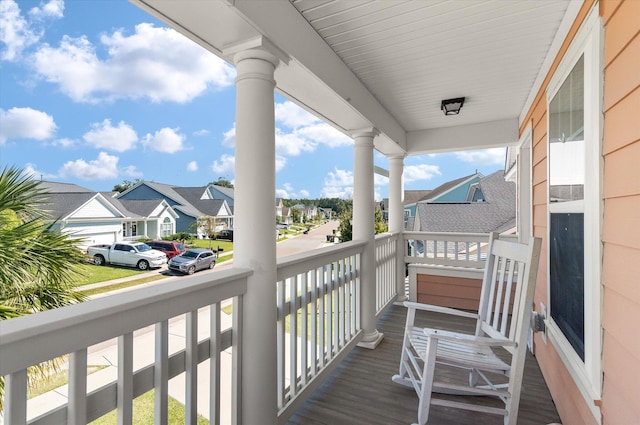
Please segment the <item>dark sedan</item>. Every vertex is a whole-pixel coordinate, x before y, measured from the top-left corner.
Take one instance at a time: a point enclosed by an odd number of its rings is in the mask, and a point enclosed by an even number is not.
[[[216,253],[209,249],[203,249],[200,248],[196,249],[190,249],[177,256],[176,256],[169,260],[168,267],[171,270],[190,275],[200,270],[207,269],[213,269],[216,263],[217,258]]]

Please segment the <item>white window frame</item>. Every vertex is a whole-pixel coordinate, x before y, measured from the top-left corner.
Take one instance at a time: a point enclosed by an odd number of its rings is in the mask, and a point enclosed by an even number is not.
[[[547,335],[575,382],[595,418],[597,423],[601,424],[601,413],[597,402],[602,398],[602,328],[601,311],[602,293],[601,274],[602,252],[602,183],[601,178],[603,170],[602,152],[603,104],[603,27],[598,12],[598,3],[595,3],[560,63],[547,88],[547,111],[552,100],[580,57],[584,55],[584,102],[585,170],[598,170],[585,173],[584,208],[584,272],[585,276],[584,307],[585,315],[584,320],[585,358],[583,362],[552,318],[550,310],[547,320]],[[547,268],[547,305],[550,309],[550,269]],[[547,226],[547,252],[550,253],[549,244],[549,226]],[[547,163],[549,163],[549,142],[547,134]],[[549,167],[547,167],[547,194],[549,181]],[[547,128],[549,128],[549,113],[547,113]]]

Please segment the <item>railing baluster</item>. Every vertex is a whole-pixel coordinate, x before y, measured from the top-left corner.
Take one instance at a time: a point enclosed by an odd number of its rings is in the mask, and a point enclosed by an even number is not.
[[[319,345],[320,349],[319,360],[319,367],[324,368],[325,364],[327,340],[326,334],[327,322],[327,303],[326,286],[328,269],[329,265],[326,265],[320,269],[320,281],[318,282],[320,307],[319,316],[320,321],[319,328]]]
[[[86,406],[87,386],[87,349],[85,348],[70,354],[69,361],[68,401],[67,410],[68,425],[86,425],[87,421],[87,410]]]
[[[210,393],[209,400],[209,417],[210,423],[218,425],[220,422],[221,377],[221,356],[220,354],[222,346],[221,341],[221,307],[220,303],[216,303],[210,306],[210,344],[209,348],[210,356],[209,360],[210,372],[210,376],[209,389]],[[237,314],[234,310],[233,315]]]
[[[338,345],[341,349],[345,343],[345,324],[346,320],[345,315],[345,273],[346,275],[345,266],[345,261],[346,260],[342,259],[338,262],[339,266],[338,270],[339,270],[337,282],[338,286],[337,290],[338,300],[337,306],[338,306],[339,334],[338,337]]]
[[[333,311],[333,272],[334,264],[332,263],[326,266],[325,272],[327,281],[326,282],[326,329],[327,330],[326,337],[326,359],[329,360],[333,357],[334,328],[333,317],[334,312]]]
[[[242,411],[241,392],[242,355],[243,345],[243,320],[242,322],[244,304],[242,296],[237,296],[233,298],[232,338],[232,425],[238,425],[242,424],[241,409]]]
[[[312,379],[316,374],[318,370],[318,361],[317,357],[318,353],[317,347],[318,341],[318,300],[317,283],[318,269],[316,268],[311,271],[310,277],[311,279],[309,284],[311,293],[310,308],[310,317],[311,321],[310,326],[311,339],[310,344],[310,372],[311,370],[310,378]]]
[[[197,310],[186,313],[186,323],[185,372],[185,424],[197,425],[197,380],[198,382],[197,368],[198,364],[197,359],[197,347],[198,343],[197,339],[198,319],[198,312]]]
[[[117,396],[117,425],[132,425],[132,419],[133,382],[133,333],[131,332],[118,337],[118,373]]]
[[[27,370],[25,369],[13,373],[5,377],[5,395],[4,414],[5,424],[26,425],[27,397]]]
[[[298,364],[297,353],[297,301],[297,294],[298,280],[299,274],[290,279],[289,296],[290,311],[289,320],[289,375],[290,383],[289,388],[290,397],[293,398],[297,393],[297,368]]]
[[[285,338],[285,284],[286,280],[277,281],[277,309],[278,313],[277,332],[277,371],[278,377],[277,388],[278,406],[283,406],[285,403],[285,393],[286,389],[285,376],[286,365]]]
[[[164,320],[155,325],[155,354],[154,377],[154,425],[168,425],[168,321]]]
[[[308,338],[308,278],[307,280],[308,272],[301,275],[301,315],[300,326],[301,330],[300,339],[300,370],[301,378],[300,383],[303,388],[307,383],[308,372],[307,374]]]

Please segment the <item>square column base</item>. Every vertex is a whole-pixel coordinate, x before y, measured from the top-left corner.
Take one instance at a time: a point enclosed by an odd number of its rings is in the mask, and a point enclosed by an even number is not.
[[[383,333],[377,332],[376,333],[376,337],[372,340],[366,341],[362,341],[357,344],[358,347],[360,347],[368,349],[375,349],[383,339],[384,335]]]

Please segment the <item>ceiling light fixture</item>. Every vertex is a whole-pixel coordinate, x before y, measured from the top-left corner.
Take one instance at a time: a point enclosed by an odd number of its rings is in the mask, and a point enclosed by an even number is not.
[[[458,115],[464,103],[466,97],[461,97],[459,98],[454,98],[450,99],[442,100],[441,105],[441,109],[445,115]]]

